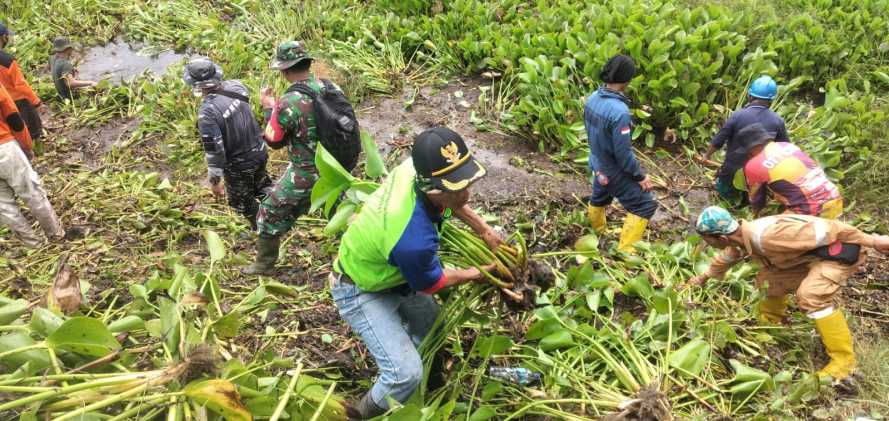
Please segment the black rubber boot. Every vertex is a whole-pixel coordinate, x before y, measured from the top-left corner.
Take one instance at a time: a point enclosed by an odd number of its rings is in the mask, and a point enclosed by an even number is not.
[[[426,385],[428,391],[435,391],[447,385],[447,369],[448,357],[444,351],[439,351],[434,357],[430,369]]]
[[[362,398],[358,404],[356,409],[360,416],[359,420],[369,420],[384,414],[386,411],[386,409],[380,408],[373,400],[369,390]]]
[[[280,237],[260,234],[257,240],[257,252],[256,261],[248,267],[242,269],[242,273],[246,275],[272,275],[275,271],[275,265],[278,259],[280,243]]]

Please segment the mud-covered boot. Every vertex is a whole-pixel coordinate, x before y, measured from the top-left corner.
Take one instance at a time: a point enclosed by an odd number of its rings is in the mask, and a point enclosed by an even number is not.
[[[369,390],[359,402],[355,408],[359,414],[361,420],[369,420],[384,414],[386,409],[379,407],[374,401],[371,396],[371,392]]]
[[[260,234],[257,240],[257,252],[256,261],[248,267],[242,269],[242,273],[246,275],[272,275],[275,271],[275,265],[278,259],[280,243],[280,237]]]

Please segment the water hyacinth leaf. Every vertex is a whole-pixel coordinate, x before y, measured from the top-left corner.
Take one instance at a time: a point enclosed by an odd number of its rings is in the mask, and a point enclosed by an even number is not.
[[[655,291],[652,297],[652,304],[656,312],[664,315],[668,314],[671,310],[674,312],[678,311],[680,307],[677,293],[671,289],[660,289]]]
[[[701,339],[695,338],[668,356],[670,366],[680,369],[680,374],[685,375],[691,374],[698,375],[702,372],[708,362],[711,349],[710,345]]]
[[[497,415],[495,409],[489,406],[481,406],[469,417],[469,421],[485,421],[491,419]]]
[[[485,336],[478,339],[476,345],[476,351],[479,356],[483,358],[488,358],[497,354],[501,354],[513,346],[513,342],[511,338],[500,335],[494,335],[490,336]]]
[[[0,325],[5,325],[10,323],[18,318],[28,310],[28,301],[20,299],[7,304],[0,307]]]
[[[140,317],[133,315],[128,315],[113,322],[108,325],[108,330],[114,334],[129,332],[145,327],[145,322]]]
[[[56,351],[66,351],[78,354],[96,357],[102,357],[120,349],[120,345],[113,335],[101,321],[88,317],[75,317],[66,321],[46,339],[46,343]]]
[[[553,319],[558,320],[559,318],[554,306],[549,305],[544,307],[538,308],[534,313],[537,318],[541,320]]]
[[[374,179],[382,176],[386,174],[386,169],[380,153],[372,135],[365,131],[361,131],[361,137],[362,149],[364,150],[366,159],[365,169],[365,173],[369,178]]]
[[[544,337],[561,329],[561,325],[557,319],[546,319],[544,320],[538,320],[531,324],[526,333],[524,338],[531,340],[536,340]]]
[[[159,319],[152,319],[145,322],[144,326],[150,337],[160,338],[162,335],[162,321]]]
[[[330,237],[335,235],[344,229],[350,219],[355,213],[357,206],[352,203],[343,203],[338,208],[333,217],[331,217],[328,223],[323,230],[323,235]]]
[[[484,385],[481,395],[482,401],[487,401],[491,399],[497,395],[503,388],[503,384],[499,382],[490,382]]]
[[[293,297],[299,297],[298,291],[294,287],[275,281],[267,281],[265,284],[266,289],[273,294],[280,296]]]
[[[602,291],[601,289],[597,289],[592,292],[586,294],[586,302],[588,307],[591,311],[595,312],[599,309],[601,299]]]
[[[735,373],[735,377],[732,381],[732,387],[729,389],[732,394],[749,394],[765,390],[770,390],[774,388],[774,382],[769,374],[761,370],[747,366],[734,359],[729,361]]]
[[[237,311],[234,311],[219,318],[213,325],[213,331],[222,338],[233,338],[238,335],[238,331],[241,330],[241,312]]]
[[[549,351],[569,347],[575,344],[571,333],[566,330],[562,330],[549,334],[540,341],[540,348],[545,351]]]
[[[29,368],[29,374],[33,374],[50,366],[51,365],[49,353],[44,349],[33,349],[25,351],[13,353],[6,355],[0,360],[6,367],[19,367],[28,364]],[[25,333],[17,332],[0,336],[0,350],[9,351],[29,346],[35,345],[37,343]]]
[[[319,382],[318,379],[303,374],[298,377],[296,385],[294,389],[294,394],[307,403],[311,404],[313,414],[317,409],[318,405],[324,402],[324,406],[321,410],[321,415],[318,419],[333,420],[346,420],[346,411],[343,404],[344,400],[342,397],[335,394],[325,401],[327,393],[328,386]]]
[[[787,394],[786,401],[790,403],[808,402],[818,398],[819,396],[820,380],[816,374],[810,374],[800,379],[799,382],[791,386],[789,393]]]
[[[173,279],[167,291],[171,297],[179,297],[181,293],[185,293],[197,289],[192,276],[185,267],[179,264],[175,264],[173,267],[174,273]]]
[[[423,415],[421,409],[417,405],[413,404],[408,404],[397,410],[389,416],[384,419],[390,421],[414,421],[422,419]]]
[[[271,416],[274,412],[278,402],[278,400],[269,396],[260,396],[244,400],[244,404],[249,412],[254,416],[267,418]]]
[[[311,200],[311,211],[313,212],[325,205],[325,215],[329,215],[329,209],[343,191],[349,187],[350,183],[347,181],[340,181],[321,177],[315,184],[312,189],[310,200]]]
[[[41,307],[36,307],[32,312],[29,325],[32,331],[44,337],[48,336],[60,327],[64,321],[64,319],[51,311]]]
[[[252,291],[243,301],[244,305],[249,306],[255,306],[262,302],[266,297],[267,294],[266,287],[262,285]]]
[[[318,144],[316,149],[315,162],[320,177],[333,181],[337,184],[350,183],[354,180],[353,176],[341,166],[334,156],[329,153],[321,144]]]
[[[240,400],[240,395],[234,384],[226,380],[216,379],[194,382],[186,386],[183,391],[184,395],[192,400],[198,405],[205,406],[212,411],[224,417],[226,421],[252,421],[252,416],[250,412]]]
[[[592,233],[581,237],[577,239],[574,245],[575,250],[579,252],[590,253],[598,251],[599,241],[598,236],[594,233]]]
[[[654,292],[654,290],[649,280],[648,276],[644,274],[639,275],[634,277],[627,281],[622,288],[622,292],[626,295],[639,297],[645,300],[650,300]]]
[[[178,347],[180,339],[179,306],[173,301],[164,297],[159,297],[158,301],[160,312],[160,335],[164,340],[168,348],[173,352],[178,352]]]
[[[218,234],[214,231],[210,230],[205,230],[204,235],[208,248],[210,255],[211,263],[217,262],[223,259],[225,255],[225,247],[223,242]]]

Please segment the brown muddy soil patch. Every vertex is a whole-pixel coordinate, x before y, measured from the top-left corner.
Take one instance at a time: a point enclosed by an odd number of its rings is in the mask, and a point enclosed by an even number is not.
[[[103,125],[96,127],[84,127],[76,129],[66,134],[66,137],[74,143],[74,150],[71,155],[91,168],[96,168],[106,154],[111,151],[114,145],[126,140],[138,127],[142,120],[138,117],[128,119],[115,119]]]
[[[854,275],[848,281],[847,287],[842,289],[843,306],[848,313],[857,318],[858,325],[855,331],[860,335],[876,334],[881,335],[889,335],[889,311],[887,311],[887,303],[889,303],[889,259],[876,253],[871,253],[867,263]]]
[[[473,191],[477,200],[488,202],[500,202],[513,200],[519,197],[539,197],[558,198],[589,194],[589,186],[582,175],[572,172],[566,172],[544,155],[537,152],[525,140],[500,133],[479,131],[469,119],[473,111],[478,112],[478,99],[485,82],[481,79],[464,79],[441,86],[420,88],[418,92],[409,87],[400,95],[370,99],[357,107],[361,126],[372,135],[384,154],[392,154],[387,161],[401,161],[400,153],[409,149],[415,135],[430,127],[447,126],[463,136],[474,155],[487,169],[488,175],[473,186]]]

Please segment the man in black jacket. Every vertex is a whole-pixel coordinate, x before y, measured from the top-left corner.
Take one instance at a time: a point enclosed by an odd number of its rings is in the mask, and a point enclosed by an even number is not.
[[[272,181],[266,173],[268,154],[262,133],[249,103],[249,92],[243,84],[235,80],[222,80],[223,73],[220,67],[205,57],[191,60],[185,67],[184,81],[194,89],[195,95],[204,97],[198,113],[198,129],[208,165],[208,175],[212,191],[217,198],[225,197],[227,189],[229,205],[247,218],[252,230],[256,231],[256,216],[260,200],[268,193]],[[220,182],[224,178],[225,186]]]

